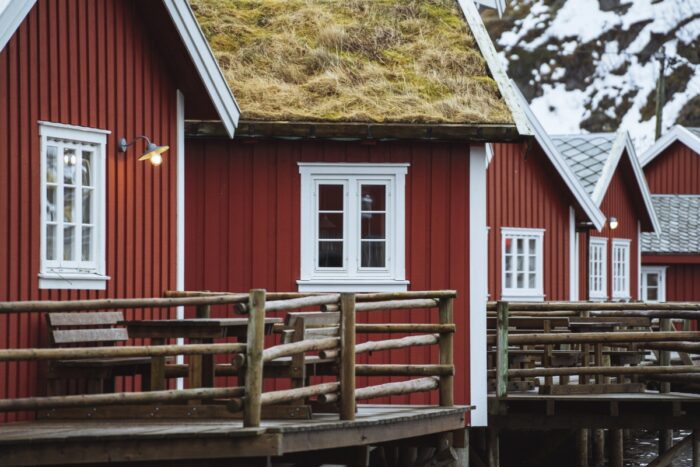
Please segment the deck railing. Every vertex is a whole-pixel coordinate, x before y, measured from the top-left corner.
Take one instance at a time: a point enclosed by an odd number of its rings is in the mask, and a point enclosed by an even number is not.
[[[529,391],[540,385],[539,392],[545,394],[585,394],[605,392],[634,392],[648,389],[647,383],[652,383],[662,392],[670,392],[670,382],[697,384],[700,373],[700,366],[694,365],[691,354],[700,354],[700,332],[690,330],[692,321],[700,319],[700,303],[619,303],[563,302],[523,303],[489,302],[487,309],[490,330],[487,338],[491,385],[498,399],[506,398],[510,391]],[[680,364],[673,365],[670,358],[673,351],[679,356]],[[578,376],[578,385],[569,384],[572,376]],[[648,350],[653,352],[655,358],[646,358]]]
[[[143,392],[128,392],[0,399],[0,412],[69,408],[76,408],[226,399],[229,410],[243,412],[244,426],[259,427],[265,406],[315,398],[316,403],[337,404],[340,419],[354,420],[357,401],[387,396],[438,390],[440,406],[454,406],[453,381],[454,374],[453,353],[453,303],[456,291],[438,291],[391,293],[337,294],[268,293],[260,288],[246,294],[222,292],[167,292],[164,298],[13,302],[0,303],[0,313],[74,312],[99,310],[164,308],[196,306],[198,318],[208,318],[213,305],[233,305],[237,312],[248,316],[246,342],[172,345],[15,349],[0,349],[0,361],[43,361],[97,358],[152,357],[162,362],[165,356],[187,355],[197,357],[204,355],[227,354],[230,362],[230,374],[240,375],[238,386],[159,390]],[[300,340],[265,347],[265,316],[267,311],[290,311],[310,308],[339,313],[337,325],[329,326],[327,337]],[[308,352],[318,352],[320,357],[334,362],[336,381],[266,392],[264,388],[265,368],[286,356],[300,361]],[[356,364],[356,355],[367,352],[407,348],[428,345],[438,345],[438,364]],[[418,309],[437,309],[438,318],[429,323],[357,323],[357,312]],[[357,388],[356,376],[394,376],[417,377],[409,380]],[[357,343],[356,334],[378,334],[402,334],[405,336]],[[165,368],[159,368],[152,380],[165,377]]]

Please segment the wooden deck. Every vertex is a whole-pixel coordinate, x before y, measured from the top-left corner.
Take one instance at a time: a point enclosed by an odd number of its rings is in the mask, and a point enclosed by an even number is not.
[[[302,452],[373,445],[409,438],[415,439],[416,445],[431,442],[430,436],[451,431],[463,430],[468,407],[451,407],[384,405],[359,405],[355,421],[338,420],[337,414],[314,414],[311,420],[264,420],[260,427],[244,428],[241,420],[215,420],[199,419],[177,420],[44,420],[0,425],[0,465],[92,464],[96,463],[266,457],[273,457]]]

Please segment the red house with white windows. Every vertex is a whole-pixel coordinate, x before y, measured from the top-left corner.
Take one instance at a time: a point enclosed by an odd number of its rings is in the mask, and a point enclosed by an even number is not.
[[[641,156],[640,161],[647,179],[661,227],[660,237],[642,235],[642,298],[649,301],[700,301],[700,291],[697,284],[700,279],[700,173],[700,129],[675,126]]]
[[[185,0],[142,1],[132,0],[13,0],[0,8],[0,138],[0,301],[160,296],[164,290],[181,286],[185,274],[177,252],[185,246],[177,224],[182,224],[183,190],[184,119],[217,118],[231,136],[238,119],[238,107]],[[1,314],[0,319],[0,348],[40,347],[47,345],[46,324],[39,314]],[[30,396],[41,391],[36,364],[0,363],[0,398]],[[119,139],[133,140],[142,135],[169,148],[147,149],[143,138],[120,153]],[[145,151],[165,159],[161,166],[136,160]]]
[[[585,299],[605,301],[626,301],[639,299],[639,283],[641,258],[640,239],[643,231],[656,235],[660,230],[648,187],[629,135],[625,132],[572,135],[560,135],[551,137],[554,144],[595,204],[602,212],[607,220],[602,230],[579,224],[576,249],[579,253],[576,258],[578,265],[574,270],[578,273],[571,283],[578,284],[578,290],[571,294],[572,299]]]

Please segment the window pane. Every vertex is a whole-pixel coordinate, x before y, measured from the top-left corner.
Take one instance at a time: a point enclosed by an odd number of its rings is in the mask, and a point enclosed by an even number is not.
[[[508,271],[512,271],[512,257],[513,256],[507,255],[505,257],[505,270]]]
[[[46,194],[46,222],[54,222],[57,220],[56,211],[56,202],[57,188],[52,186],[48,186]]]
[[[536,270],[536,256],[532,255],[529,258],[528,270],[531,272],[535,272]]]
[[[508,288],[512,288],[513,282],[513,274],[511,273],[507,273],[506,276],[506,283],[505,287]]]
[[[519,254],[523,254],[524,252],[524,239],[520,238],[519,238],[516,240],[517,244],[517,253]]]
[[[92,208],[91,210],[92,202],[92,197],[93,189],[82,189],[82,224],[92,224]]]
[[[520,255],[517,258],[517,271],[524,271],[524,257]]]
[[[319,185],[318,189],[319,191],[319,211],[343,211],[343,195],[344,189],[343,185]]]
[[[648,274],[647,277],[647,285],[650,287],[656,287],[658,284],[658,274],[653,273],[655,274]]]
[[[652,287],[647,289],[647,300],[654,301],[658,301],[658,290],[656,287]]]
[[[513,239],[509,237],[508,236],[505,240],[505,250],[506,254],[512,254],[513,246]]]
[[[530,254],[534,254],[536,251],[536,240],[534,239],[529,239],[528,243],[529,243],[528,249]]]
[[[92,253],[93,231],[93,227],[82,227],[82,235],[81,239],[82,243],[82,250],[81,257],[82,261],[92,261]]]
[[[385,239],[385,226],[386,222],[385,218],[386,214],[379,214],[375,213],[371,214],[367,213],[362,213],[361,239]]]
[[[58,148],[54,146],[47,146],[46,151],[46,181],[49,183],[56,183],[58,180],[58,162],[57,160]]]
[[[522,273],[518,273],[517,276],[517,288],[521,289],[524,288],[524,274]]]
[[[386,185],[362,185],[361,189],[362,211],[385,211],[386,207],[385,197],[386,198]]]
[[[46,260],[56,260],[56,225],[46,225]]]
[[[75,216],[75,189],[64,189],[64,222],[70,223],[74,222]]]
[[[343,239],[343,213],[335,214],[329,214],[321,213],[319,216],[319,239]]]
[[[318,267],[343,267],[343,243],[336,241],[321,241],[319,244],[319,256]]]
[[[533,289],[536,287],[536,278],[535,274],[528,274],[528,288]]]
[[[75,259],[74,254],[74,239],[75,227],[71,226],[65,226],[63,234],[64,236],[63,255],[63,259],[67,261],[71,261]]]
[[[362,242],[361,267],[385,267],[385,252],[386,246],[385,242]]]
[[[64,169],[63,173],[64,177],[64,184],[76,184],[76,171],[77,157],[75,149],[65,148],[63,157]]]
[[[89,151],[82,151],[82,160],[81,164],[82,178],[82,186],[92,186],[92,157],[93,153]]]

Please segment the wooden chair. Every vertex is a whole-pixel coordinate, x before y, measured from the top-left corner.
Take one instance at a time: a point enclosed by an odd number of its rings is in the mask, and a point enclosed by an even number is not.
[[[61,360],[49,362],[47,369],[47,394],[52,395],[62,394],[62,384],[71,379],[85,380],[87,384],[87,393],[114,392],[114,381],[116,376],[124,376],[143,375],[143,385],[146,390],[150,382],[150,357],[137,357],[133,358],[100,358]],[[121,342],[126,342],[129,338],[126,328],[115,326],[124,320],[123,312],[109,312],[47,313],[46,316],[51,344],[57,347],[90,347],[112,345]]]

